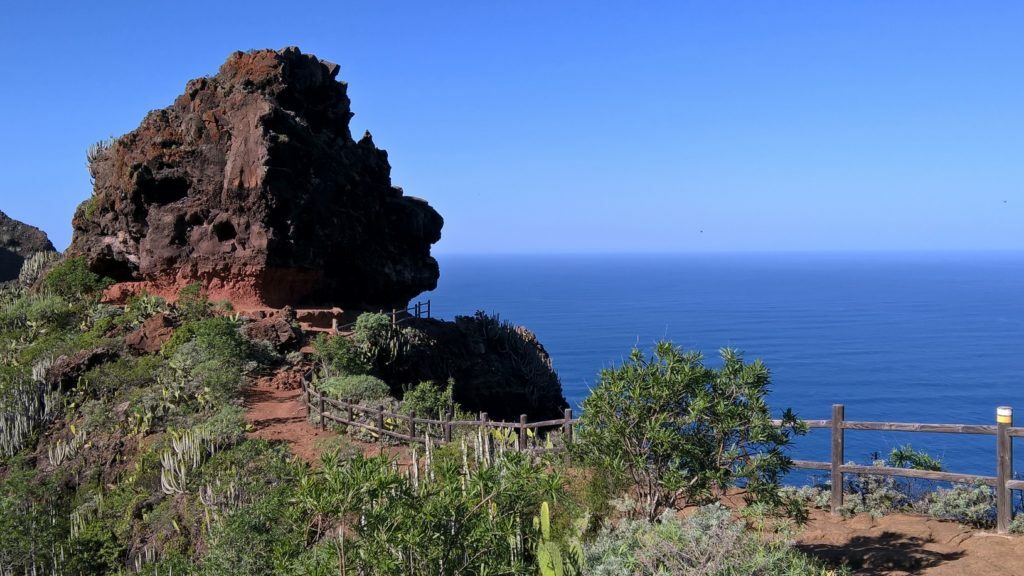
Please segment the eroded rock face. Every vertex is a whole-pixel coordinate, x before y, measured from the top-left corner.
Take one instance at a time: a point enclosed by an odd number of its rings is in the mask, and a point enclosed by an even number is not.
[[[123,283],[113,291],[122,295],[143,290],[172,298],[180,287],[196,281],[204,284],[212,299],[227,299],[243,307],[326,304],[348,307],[403,307],[416,294],[434,288],[440,272],[429,247],[439,240],[443,218],[424,201],[407,196],[391,183],[387,153],[374,145],[369,133],[356,142],[349,132],[350,109],[345,84],[336,80],[339,67],[293,48],[233,53],[215,76],[191,80],[172,106],[149,113],[137,129],[96,152],[89,168],[95,180],[94,196],[78,208],[73,222],[74,236],[69,252],[86,256],[93,270]]]
[[[17,279],[20,271],[25,260],[37,252],[51,252],[55,250],[47,235],[39,229],[11,218],[4,213],[0,211],[0,282],[4,282]]]

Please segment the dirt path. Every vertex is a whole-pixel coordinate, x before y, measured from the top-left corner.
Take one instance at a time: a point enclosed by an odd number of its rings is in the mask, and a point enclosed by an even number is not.
[[[874,575],[981,576],[1024,576],[1024,537],[999,535],[991,532],[972,530],[955,523],[918,515],[896,514],[874,520],[867,514],[848,519],[836,518],[821,510],[814,510],[810,523],[795,543],[798,549],[837,563],[845,561],[857,575]]]
[[[324,441],[337,435],[328,431],[321,431],[315,426],[307,422],[306,409],[302,401],[302,394],[297,378],[302,374],[300,370],[295,372],[282,372],[273,376],[260,378],[245,393],[246,420],[253,425],[253,430],[248,433],[249,437],[285,442],[294,454],[311,464],[318,462]]]

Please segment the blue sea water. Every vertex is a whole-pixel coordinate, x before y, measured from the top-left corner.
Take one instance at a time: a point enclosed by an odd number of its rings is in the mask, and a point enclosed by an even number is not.
[[[805,419],[828,419],[832,403],[845,403],[847,420],[992,424],[996,405],[1016,405],[1020,424],[1024,417],[1024,253],[822,254],[733,254],[573,256],[442,256],[439,287],[421,298],[432,298],[434,316],[448,318],[482,309],[532,329],[550,353],[570,404],[577,408],[597,379],[599,369],[621,363],[634,345],[649,348],[658,339],[669,339],[686,348],[703,351],[712,363],[722,346],[743,350],[747,359],[762,358],[772,372],[771,406],[778,410],[789,406]],[[847,431],[846,460],[869,462],[871,454],[909,443],[942,459],[946,470],[995,475],[995,437]],[[817,430],[798,440],[791,454],[797,459],[829,460],[828,430]],[[1024,471],[1024,448],[1018,447],[1014,469]]]

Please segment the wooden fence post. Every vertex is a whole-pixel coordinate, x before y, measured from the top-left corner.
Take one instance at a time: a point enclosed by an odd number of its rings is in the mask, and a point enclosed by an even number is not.
[[[572,444],[573,440],[573,433],[572,424],[573,412],[572,408],[566,408],[564,411],[564,416],[563,431],[564,441],[567,446]]]
[[[346,402],[347,410],[347,419],[350,424],[354,422],[354,411],[351,403]]]
[[[838,514],[843,504],[843,474],[840,469],[844,461],[844,430],[843,426],[844,416],[844,405],[835,403],[832,407],[831,436],[831,463],[830,467],[831,475],[831,514]]]
[[[337,335],[338,331],[338,320],[335,316],[331,321],[331,334]]]
[[[432,300],[428,299],[426,309],[426,316],[429,320],[431,317],[431,301]]]
[[[324,420],[325,405],[324,396],[325,392],[321,390],[318,397],[319,417],[319,425],[321,431],[325,430],[325,418]]]
[[[383,405],[379,405],[376,417],[376,425],[379,433],[378,440],[380,443],[384,443],[384,409]]]
[[[519,421],[520,426],[519,429],[519,451],[523,451],[527,450],[527,433],[526,429],[527,419],[527,414],[521,414]]]
[[[394,327],[397,323],[397,309],[393,308],[391,316],[392,324]]]
[[[409,434],[412,441],[415,441],[417,437],[416,430],[416,423],[415,419],[416,413],[414,410],[410,412],[409,419]]]
[[[1007,483],[1013,477],[1012,440],[1009,434],[1009,429],[1013,424],[1013,416],[1012,407],[1006,406],[997,407],[997,483],[996,487],[997,513],[997,532],[1001,534],[1007,533],[1012,519],[1012,491],[1008,488]]]
[[[450,406],[446,413],[445,419],[444,430],[444,439],[445,443],[450,443],[452,439],[452,426],[451,422],[453,419],[454,413],[453,415],[454,409]]]

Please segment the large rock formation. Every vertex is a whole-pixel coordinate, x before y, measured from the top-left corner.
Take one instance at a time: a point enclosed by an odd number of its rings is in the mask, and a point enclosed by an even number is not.
[[[473,412],[487,411],[491,417],[500,420],[517,420],[521,414],[526,414],[534,421],[560,417],[568,405],[564,397],[560,381],[547,352],[531,331],[477,311],[474,316],[457,316],[453,322],[425,319],[409,319],[404,325],[402,343],[394,360],[375,367],[379,374],[393,386],[414,384],[428,380],[443,384],[450,379],[454,381],[455,399],[466,409]]]
[[[47,235],[39,229],[11,218],[4,213],[0,211],[0,282],[4,282],[17,279],[20,271],[25,260],[39,252],[51,252],[55,250]]]
[[[347,307],[403,307],[415,294],[435,288],[440,270],[429,249],[440,237],[443,218],[423,200],[405,196],[391,181],[387,153],[375,147],[368,133],[356,142],[349,131],[350,109],[345,84],[336,80],[339,66],[291,48],[232,54],[215,76],[191,80],[172,106],[149,113],[136,130],[91,151],[90,170],[95,181],[94,196],[80,206],[73,221],[74,237],[69,252],[86,256],[91,269],[121,282],[120,292],[142,290],[171,297],[184,285],[200,281],[213,299],[228,299],[242,307],[325,304]]]

